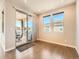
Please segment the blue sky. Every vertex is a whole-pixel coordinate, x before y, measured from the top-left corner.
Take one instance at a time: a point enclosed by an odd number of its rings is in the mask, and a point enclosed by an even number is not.
[[[53,17],[53,22],[62,21],[64,18],[64,13],[59,14],[51,16]]]
[[[53,15],[52,18],[53,22],[62,21],[64,18],[64,13],[60,13],[62,14]],[[43,23],[45,24],[50,23],[50,16],[43,18]]]
[[[47,16],[49,17],[45,17],[43,20],[44,25],[45,24],[50,23],[50,16]]]
[[[32,27],[32,21],[31,19],[28,23],[28,27]]]
[[[16,27],[21,27],[21,21],[16,20]]]
[[[20,21],[16,21],[16,25],[17,27],[21,27],[21,22]],[[31,19],[28,23],[28,26],[31,27],[32,27],[32,21]],[[24,26],[27,26],[26,21],[25,23],[26,25]]]

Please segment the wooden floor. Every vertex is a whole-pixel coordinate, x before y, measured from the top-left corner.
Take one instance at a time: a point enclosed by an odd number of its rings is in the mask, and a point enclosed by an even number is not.
[[[37,41],[36,43],[35,41],[35,46],[33,46],[30,48],[22,52],[17,51],[19,50],[14,50],[6,53],[5,55],[5,59],[79,59],[77,52],[76,53],[75,49],[70,48],[58,45],[54,44],[51,44],[43,42]]]

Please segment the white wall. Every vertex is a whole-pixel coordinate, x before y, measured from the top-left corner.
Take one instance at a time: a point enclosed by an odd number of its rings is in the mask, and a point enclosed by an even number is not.
[[[79,55],[79,0],[75,1],[77,2],[76,7],[76,17],[77,15],[76,20],[76,43],[77,47],[76,45],[77,48],[76,48],[78,52]]]
[[[2,13],[4,6],[4,0],[1,0],[0,5],[0,49],[2,47],[4,51],[5,49],[5,37],[3,32],[2,31]]]
[[[72,4],[61,8],[50,11],[48,11],[48,12],[41,15],[40,14],[40,18],[38,22],[39,22],[39,36],[38,40],[46,41],[47,42],[54,43],[67,46],[75,48],[76,44],[75,43],[76,39],[75,41],[75,31],[76,17],[76,12],[74,11],[76,11],[75,7],[76,9],[75,4]],[[62,12],[63,10],[64,12],[64,32],[54,32],[53,29],[53,27],[50,32],[47,33],[43,31],[42,17],[49,14],[52,15],[54,13]]]
[[[4,14],[5,12],[4,16],[5,20],[5,25],[4,23],[5,27],[5,51],[7,51],[15,48],[15,28],[16,16],[16,12],[14,8],[12,6],[8,1],[9,0],[6,0],[5,3]]]

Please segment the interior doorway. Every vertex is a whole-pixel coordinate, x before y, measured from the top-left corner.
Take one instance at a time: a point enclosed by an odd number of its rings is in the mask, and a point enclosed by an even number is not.
[[[33,17],[32,16],[25,13],[21,11],[17,10],[16,13],[16,47],[24,44],[32,42],[32,34],[33,28],[32,30],[33,26],[33,21],[32,23]]]

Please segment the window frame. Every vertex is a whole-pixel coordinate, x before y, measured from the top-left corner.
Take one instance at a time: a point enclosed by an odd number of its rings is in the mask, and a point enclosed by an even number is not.
[[[43,31],[49,33],[47,32],[51,32],[51,25],[50,27],[51,23],[51,15],[46,15],[44,16],[43,17],[43,21],[42,19],[43,27]],[[47,25],[44,23],[44,19],[45,17],[49,17],[49,24],[48,22],[49,26],[48,24],[49,28],[49,31],[46,31],[45,26]]]
[[[54,32],[64,32],[64,18],[63,16],[63,20],[61,21],[55,22],[53,21],[53,17],[52,17],[53,29]],[[63,27],[63,30],[61,31],[55,31],[54,28],[55,25],[53,24],[59,24],[57,23],[61,23]],[[60,12],[52,14],[52,16],[56,15],[61,14],[63,13],[64,16],[64,12],[63,10],[62,12]],[[59,27],[59,26],[58,25],[58,27]]]

